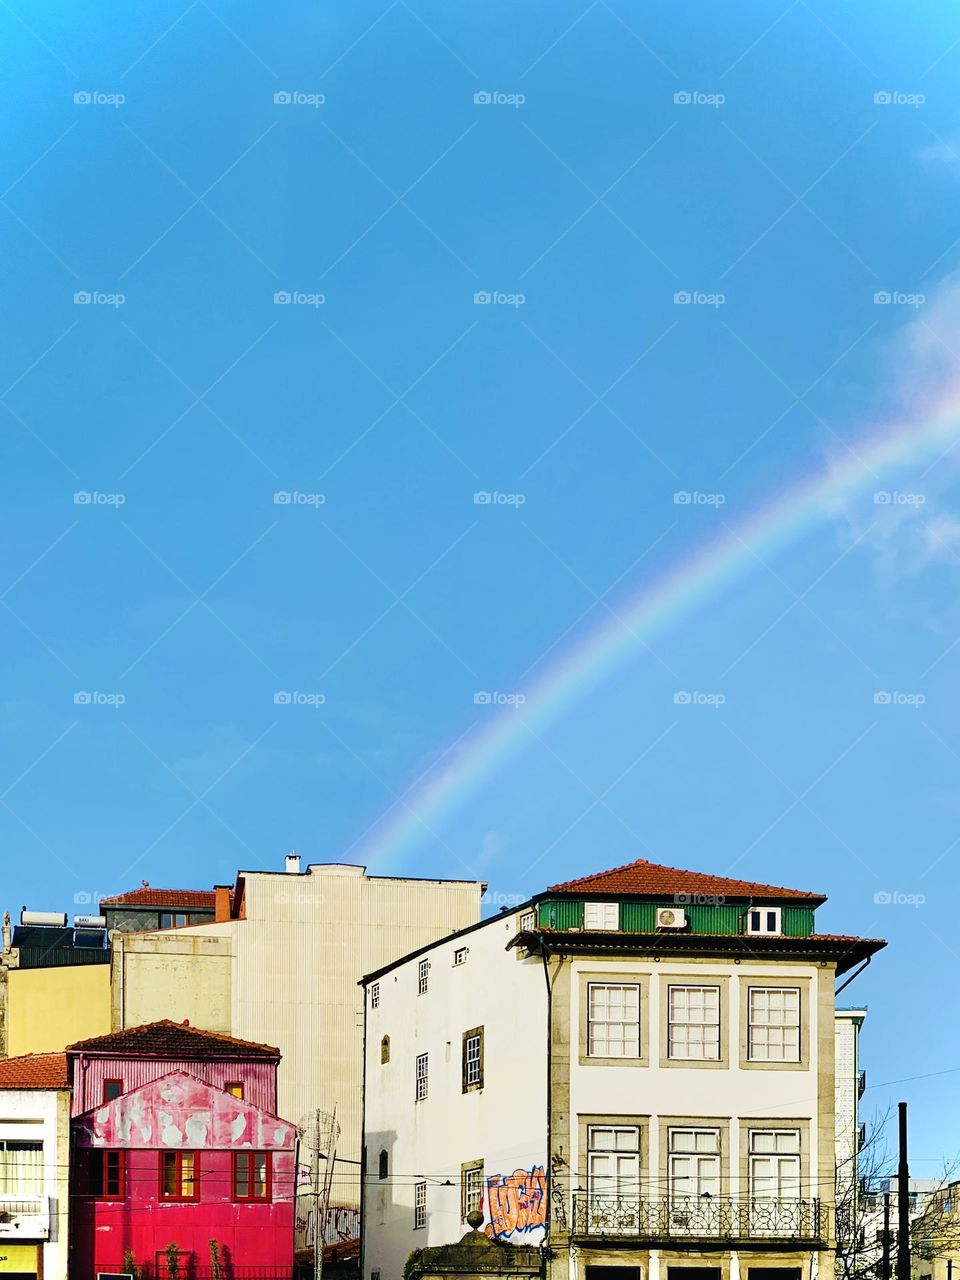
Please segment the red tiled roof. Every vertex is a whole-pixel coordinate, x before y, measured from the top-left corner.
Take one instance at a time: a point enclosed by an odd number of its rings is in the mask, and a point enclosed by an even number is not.
[[[626,865],[552,886],[548,893],[575,893],[671,897],[679,895],[779,900],[787,899],[821,903],[827,899],[822,894],[768,885],[665,866],[641,859]]]
[[[100,906],[155,906],[159,908],[215,909],[215,892],[211,890],[169,890],[144,887],[100,900]]]
[[[67,1057],[63,1052],[31,1054],[0,1060],[0,1089],[69,1089]]]
[[[229,1036],[166,1019],[92,1038],[67,1046],[68,1051],[116,1054],[142,1055],[183,1060],[233,1058],[277,1058],[281,1056],[278,1048]]]

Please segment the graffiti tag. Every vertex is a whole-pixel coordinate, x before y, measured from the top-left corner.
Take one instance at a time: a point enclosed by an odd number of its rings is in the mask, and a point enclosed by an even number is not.
[[[490,1175],[486,1180],[490,1223],[485,1227],[486,1235],[496,1239],[502,1239],[516,1233],[528,1232],[545,1225],[547,1205],[547,1180],[543,1166],[533,1166],[530,1170],[518,1169],[511,1175]]]

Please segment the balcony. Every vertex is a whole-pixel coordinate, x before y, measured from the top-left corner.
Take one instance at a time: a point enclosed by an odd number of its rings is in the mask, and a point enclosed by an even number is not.
[[[47,1240],[50,1235],[50,1220],[49,1199],[44,1196],[20,1197],[0,1195],[0,1240],[28,1239],[33,1240]]]
[[[780,1246],[806,1245],[816,1247],[826,1243],[826,1215],[819,1200],[769,1199],[738,1200],[707,1196],[696,1198],[667,1198],[622,1197],[602,1194],[574,1193],[572,1235],[582,1240],[627,1240],[652,1244],[693,1242]]]
[[[862,1097],[867,1087],[867,1075],[866,1070],[860,1070],[858,1077],[858,1099]]]

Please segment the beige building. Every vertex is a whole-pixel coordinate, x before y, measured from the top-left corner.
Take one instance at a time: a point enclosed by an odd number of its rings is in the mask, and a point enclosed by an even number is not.
[[[280,1048],[282,1056],[278,1080],[278,1112],[295,1123],[312,1110],[336,1111],[341,1131],[332,1204],[357,1207],[361,1132],[363,1004],[359,982],[363,974],[479,920],[484,886],[478,882],[370,876],[363,867],[343,864],[311,864],[301,873],[299,857],[289,856],[285,872],[240,872],[234,886],[217,888],[215,922],[113,936],[112,1013],[114,1030],[168,1018]]]

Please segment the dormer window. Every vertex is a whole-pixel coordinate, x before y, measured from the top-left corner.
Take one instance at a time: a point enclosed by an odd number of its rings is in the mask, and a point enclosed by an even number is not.
[[[533,931],[536,927],[536,913],[533,909],[521,914],[519,920],[519,929],[522,931]]]
[[[772,936],[781,934],[781,908],[759,907],[751,907],[747,913],[747,934]]]
[[[618,902],[586,902],[584,908],[584,926],[585,930],[606,931],[616,931],[619,926],[619,917]]]

